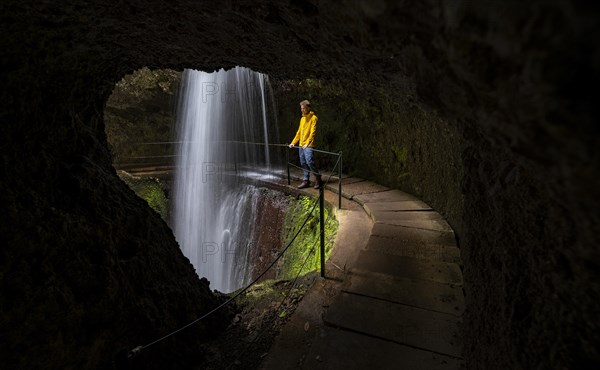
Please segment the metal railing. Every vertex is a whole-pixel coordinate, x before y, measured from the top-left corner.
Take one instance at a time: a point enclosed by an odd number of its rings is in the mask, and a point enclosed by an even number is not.
[[[258,282],[260,278],[266,274],[292,245],[302,229],[307,225],[308,220],[314,211],[316,204],[316,198],[310,212],[300,228],[288,244],[278,255],[265,270],[248,285],[233,296],[210,311],[198,318],[174,331],[155,340],[145,345],[138,346],[129,351],[125,352],[124,357],[119,357],[119,361],[128,361],[142,352],[153,346],[157,343],[161,342],[182,331],[211,315],[227,305],[252,286]],[[320,185],[319,189],[320,235],[320,276],[325,278],[325,222],[324,189],[337,169],[338,171],[338,195],[339,209],[342,209],[342,152],[337,153],[314,149],[313,151],[329,155],[338,156],[331,173],[325,182]],[[291,185],[290,165],[303,170],[308,170],[290,163],[289,150],[286,150],[287,178],[288,185]],[[246,144],[264,145],[294,148],[301,148],[297,146],[289,147],[289,144],[273,144],[257,143],[239,142]],[[160,144],[174,144],[178,142],[163,142],[161,143],[136,143],[139,144],[153,145]],[[152,157],[154,156],[140,156],[144,158]],[[299,275],[302,270],[299,270],[296,280]],[[313,171],[308,171],[314,173]]]
[[[333,175],[329,175],[327,181],[319,187],[320,228],[320,244],[321,276],[325,278],[325,247],[324,204],[324,189]],[[332,170],[332,174],[337,166],[338,174],[338,208],[342,210],[342,151],[336,153],[312,148],[314,152],[321,153],[328,155],[337,156],[337,160]],[[295,167],[314,174],[315,175],[322,175],[309,169],[298,166],[290,162],[290,151],[286,150],[287,185],[291,185],[291,178],[290,167]],[[226,143],[232,143],[252,145],[257,145],[277,147],[283,147],[300,149],[303,147],[297,146],[289,146],[289,144],[271,144],[256,142],[230,141],[223,141]],[[132,145],[170,145],[184,143],[192,143],[188,141],[181,141],[177,142],[151,142],[129,143]],[[126,159],[178,157],[176,155],[161,155],[159,156],[145,156],[123,157]],[[236,170],[237,172],[237,163]]]
[[[316,149],[312,148],[314,152],[322,153],[324,154],[337,156],[338,158],[337,165],[338,163],[338,208],[342,210],[342,151],[338,152],[338,153],[321,150]],[[316,174],[314,172],[300,167],[295,165],[290,162],[289,155],[289,151],[286,151],[287,176],[288,185],[291,185],[290,166],[296,167],[309,172]],[[290,148],[303,148],[298,146],[294,146]]]
[[[342,151],[337,152],[331,152],[312,148],[314,152],[321,153],[338,157],[338,208],[342,210],[342,168],[343,164],[342,157]],[[271,144],[256,142],[230,141],[224,141],[224,143],[231,143],[268,146],[273,147],[286,147],[290,149],[294,148],[298,149],[302,147],[297,146],[289,147],[289,144]],[[290,162],[289,150],[285,150],[286,158],[287,182],[291,186],[291,178],[290,167],[294,167],[314,173],[314,172],[296,165]],[[129,143],[129,145],[170,145],[184,143],[191,143],[191,141],[174,141],[170,142],[145,142]],[[167,158],[173,158],[180,157],[177,155],[151,155],[149,156],[139,156],[123,157],[123,159],[144,159]],[[140,163],[142,166],[144,163]]]

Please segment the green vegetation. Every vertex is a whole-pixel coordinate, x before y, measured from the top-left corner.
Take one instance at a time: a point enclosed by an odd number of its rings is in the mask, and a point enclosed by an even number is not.
[[[248,308],[272,309],[277,308],[276,315],[282,318],[292,312],[296,305],[303,297],[314,278],[314,274],[307,274],[294,282],[287,280],[267,280],[256,284],[250,288],[236,299],[237,306],[243,309]],[[233,296],[239,292],[238,290],[225,295],[229,297]],[[284,303],[279,306],[282,301]]]
[[[286,216],[282,232],[283,247],[287,246],[302,226],[307,217],[308,221],[284,256],[279,271],[278,278],[283,279],[291,279],[300,273],[301,275],[313,270],[320,268],[320,232],[319,225],[320,221],[318,204],[313,208],[313,203],[318,202],[317,198],[303,197],[296,202],[292,202]],[[325,209],[325,250],[326,258],[329,258],[338,227],[338,223],[329,210]]]
[[[407,166],[408,151],[406,147],[402,147],[398,145],[392,145],[390,149],[393,156],[393,160],[387,161],[382,163],[382,168],[383,174],[389,178],[395,178],[399,181],[404,177],[410,176],[408,171]]]
[[[308,220],[289,249],[284,254],[278,266],[277,279],[266,280],[254,285],[236,299],[236,304],[243,314],[251,317],[253,312],[259,312],[262,320],[270,313],[280,318],[284,318],[290,315],[304,296],[316,276],[320,267],[320,247],[319,208],[317,203],[313,210],[314,201],[318,202],[318,198],[302,197],[298,200],[289,196],[290,200],[281,232],[283,243],[282,248],[288,245],[308,217]],[[338,226],[338,222],[330,211],[326,207],[325,212],[326,259],[330,256]],[[225,295],[229,297],[237,294],[239,290]]]
[[[169,217],[168,206],[168,200],[165,194],[165,186],[159,179],[152,177],[135,177],[123,171],[119,171],[119,176],[138,196],[146,201],[152,209],[159,213],[165,222],[168,222]]]
[[[174,138],[174,116],[176,101],[176,95],[181,77],[181,73],[170,69],[154,70],[143,68],[125,77],[117,83],[105,106],[104,117],[105,129],[113,156],[113,161],[116,165],[133,164],[143,164],[147,162],[168,162],[170,157],[163,157],[172,154],[173,148],[171,144],[149,145],[142,143],[171,142]]]
[[[406,162],[407,156],[407,149],[402,147],[395,145],[391,147],[391,150],[394,155],[395,160],[401,163],[402,163]]]

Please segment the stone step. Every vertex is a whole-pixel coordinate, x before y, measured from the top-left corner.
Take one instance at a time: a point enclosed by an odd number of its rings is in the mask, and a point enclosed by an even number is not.
[[[369,336],[331,327],[325,327],[313,342],[310,350],[303,364],[302,369],[310,370],[331,369],[359,370],[370,369],[394,369],[417,370],[457,370],[465,368],[464,361],[456,358],[418,349]]]
[[[430,206],[423,202],[418,200],[403,200],[405,201],[383,202],[372,202],[364,203],[363,206],[365,210],[370,216],[372,212],[377,212],[381,211],[388,212],[415,211],[420,211],[433,210]]]
[[[344,185],[342,185],[342,195],[347,198],[350,199],[357,195],[371,193],[375,193],[384,191],[389,190],[389,188],[369,181],[362,181]],[[338,193],[338,188],[337,184],[330,184],[326,186],[326,189],[336,193]]]
[[[372,251],[401,256],[432,260],[435,261],[462,264],[460,256],[460,251],[456,246],[455,237],[453,231],[439,231],[409,228],[400,226],[376,223],[373,227],[366,249]]]
[[[456,241],[454,231],[440,231],[410,228],[399,226],[380,223],[373,224],[371,235],[383,238],[393,239],[398,244],[404,243],[435,244],[451,247],[456,247]]]
[[[372,211],[369,215],[374,222],[379,223],[384,223],[386,224],[403,221],[428,221],[426,220],[444,221],[441,215],[435,211],[421,210],[416,210],[414,211],[399,211],[395,212],[383,211]]]
[[[448,247],[443,245],[435,244],[403,243],[399,243],[392,239],[371,236],[366,247],[368,251],[383,253],[391,255],[407,257],[430,261],[450,263],[455,263],[462,267],[462,262],[459,248],[453,247]]]
[[[374,193],[357,195],[352,199],[356,201],[363,206],[366,203],[375,202],[387,202],[404,201],[409,200],[418,201],[419,199],[414,196],[399,190],[390,190]]]
[[[389,218],[385,221],[378,221],[375,223],[380,223],[390,225],[400,226],[410,228],[437,231],[444,231],[448,232],[453,231],[449,224],[440,216],[439,220],[438,218],[427,219],[420,219],[398,218]],[[427,212],[418,212],[422,214]]]
[[[431,311],[357,295],[342,292],[336,298],[329,308],[324,320],[326,324],[406,345],[458,358],[462,357],[462,344],[459,336],[461,321],[457,316]]]
[[[326,170],[321,171],[320,169],[320,173],[325,177],[325,176],[327,177],[331,176],[331,179],[337,181],[337,180],[339,176],[339,172],[337,171],[334,172]],[[342,179],[347,179],[345,178],[353,177],[346,174],[342,174]]]
[[[355,274],[362,275],[367,275],[371,273],[388,275],[397,278],[406,278],[416,280],[424,280],[460,286],[462,286],[463,282],[462,273],[458,264],[441,262],[429,261],[415,258],[399,256],[365,250],[360,252],[355,265],[350,271]]]
[[[375,279],[371,277],[350,274],[343,283],[342,290],[346,292],[389,301],[419,308],[460,316],[464,313],[465,306],[464,296],[461,288],[435,282],[427,281],[421,281],[406,279],[393,279],[383,275]]]
[[[342,186],[365,181],[364,179],[356,177],[342,177]],[[334,184],[337,188],[338,180],[338,176],[330,176],[332,177],[327,176],[323,176],[323,181],[325,181],[329,180],[329,184]]]

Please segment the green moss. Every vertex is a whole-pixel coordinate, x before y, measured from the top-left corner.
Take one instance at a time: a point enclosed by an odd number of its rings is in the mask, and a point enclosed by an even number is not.
[[[402,164],[406,163],[407,157],[407,150],[406,148],[395,145],[391,147],[391,150],[393,154],[396,161]]]
[[[257,306],[270,306],[275,301],[280,301],[290,290],[290,280],[266,280],[256,284],[249,288],[248,290],[238,297],[236,303],[240,306],[252,305]],[[307,281],[300,281],[291,289],[290,298],[303,296],[307,287]],[[237,290],[226,295],[227,296],[234,296],[240,291]]]
[[[119,165],[151,162],[169,164],[170,158],[164,156],[172,154],[173,146],[169,144],[154,145],[146,145],[141,143],[171,142],[174,137],[174,109],[176,102],[176,94],[179,84],[181,73],[176,71],[166,69],[160,70],[151,70],[147,68],[143,68],[125,77],[117,83],[106,105],[104,113],[104,120],[107,137],[113,157],[113,163]]]
[[[316,276],[316,272],[312,272],[304,275],[296,280],[266,280],[250,287],[244,292],[237,297],[235,303],[242,313],[252,317],[252,311],[260,313],[262,318],[266,312],[271,312],[281,318],[287,317],[293,312],[297,305],[302,299]],[[229,297],[236,296],[240,290],[223,295]]]
[[[287,246],[301,227],[307,217],[308,219],[306,225],[300,232],[292,245],[285,254],[279,270],[278,278],[285,279],[289,279],[293,278],[300,273],[301,275],[313,270],[320,268],[320,224],[318,203],[313,211],[313,204],[318,199],[310,197],[302,197],[297,202],[293,202],[286,215],[282,232],[283,247]],[[329,210],[325,209],[325,251],[326,259],[329,257],[338,228],[338,223]]]
[[[165,186],[159,179],[152,177],[134,177],[123,171],[119,171],[119,176],[138,196],[146,201],[152,209],[154,209],[167,223],[169,218],[168,209],[168,200],[165,194]]]
[[[318,273],[320,265],[319,239],[320,235],[319,224],[319,208],[318,203],[312,213],[313,203],[319,199],[308,197],[303,197],[297,200],[290,196],[290,201],[281,230],[283,243],[282,248],[286,247],[308,217],[309,217],[305,227],[301,230],[291,247],[285,252],[278,266],[277,278],[263,281],[254,285],[236,298],[236,305],[244,312],[251,310],[257,310],[261,312],[271,311],[280,318],[284,318],[290,315],[304,295]],[[330,255],[338,227],[338,222],[329,210],[325,209],[326,259]],[[225,294],[229,297],[236,295],[240,290]]]

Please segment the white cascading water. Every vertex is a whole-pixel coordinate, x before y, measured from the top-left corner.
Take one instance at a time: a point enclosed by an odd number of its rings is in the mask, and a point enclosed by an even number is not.
[[[244,173],[242,169],[270,169],[271,161],[268,144],[276,135],[276,130],[269,130],[269,125],[274,127],[272,95],[267,76],[241,67],[237,67],[231,70],[208,73],[191,70],[184,71],[180,88],[177,115],[177,163],[174,184],[173,228],[177,240],[184,254],[191,261],[200,277],[206,277],[211,283],[211,288],[227,293],[240,288],[250,280],[247,257],[252,244],[254,229],[253,213],[259,196],[257,188],[239,179]]]

